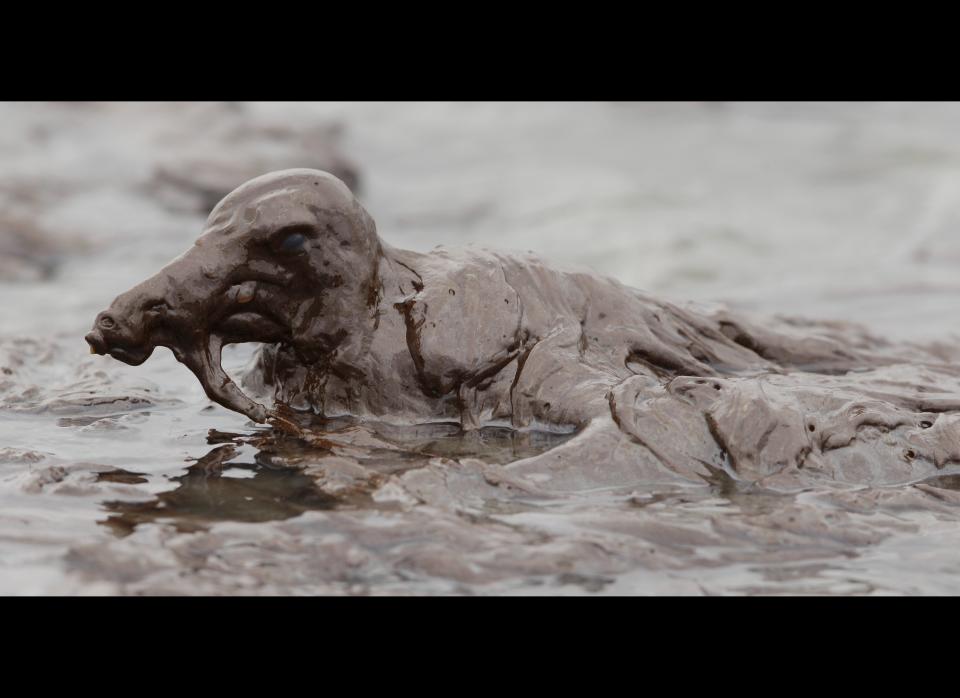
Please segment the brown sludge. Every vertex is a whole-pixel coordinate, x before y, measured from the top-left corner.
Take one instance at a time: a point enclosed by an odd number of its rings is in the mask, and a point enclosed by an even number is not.
[[[532,255],[438,248],[426,254],[391,248],[379,238],[373,221],[343,182],[320,170],[294,169],[263,175],[234,190],[215,207],[197,244],[151,278],[118,297],[85,337],[93,350],[136,366],[164,345],[197,376],[211,399],[260,423],[273,419],[286,430],[292,423],[242,392],[220,367],[220,349],[231,342],[265,343],[241,383],[250,395],[333,417],[346,414],[404,425],[456,419],[466,431],[487,424],[577,430],[578,435],[550,451],[515,462],[510,468],[520,475],[550,468],[559,483],[576,483],[578,471],[589,471],[593,484],[703,480],[790,490],[833,481],[878,485],[919,480],[960,459],[960,371],[951,350],[885,343],[852,325],[786,320],[755,321],[723,311],[679,307],[587,271],[561,271]]]

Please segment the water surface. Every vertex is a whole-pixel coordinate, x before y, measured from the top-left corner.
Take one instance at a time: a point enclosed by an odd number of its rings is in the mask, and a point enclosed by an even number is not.
[[[638,287],[677,299],[727,303],[741,310],[858,321],[877,333],[903,341],[955,343],[960,330],[955,269],[960,259],[960,143],[954,135],[960,104],[337,104],[171,105],[4,104],[0,144],[0,418],[0,594],[299,593],[518,593],[806,593],[829,594],[960,592],[960,471],[949,466],[935,478],[880,488],[840,485],[788,495],[754,490],[724,476],[683,487],[613,477],[602,463],[574,463],[553,472],[524,471],[523,460],[571,437],[551,432],[515,432],[496,426],[465,435],[454,425],[359,425],[348,419],[317,423],[314,442],[271,432],[209,402],[190,374],[162,349],[139,369],[89,354],[82,338],[99,309],[191,245],[206,217],[192,197],[157,184],[156,169],[205,161],[214,169],[227,150],[248,165],[279,162],[306,149],[299,136],[342,124],[339,146],[361,169],[361,198],[390,244],[417,249],[469,243],[536,251],[560,263],[586,264]],[[249,360],[252,346],[228,347],[223,364],[235,374]]]

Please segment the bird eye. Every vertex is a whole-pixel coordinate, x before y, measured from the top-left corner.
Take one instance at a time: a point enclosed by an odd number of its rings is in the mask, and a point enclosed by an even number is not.
[[[279,249],[283,252],[288,253],[296,252],[302,250],[305,245],[307,239],[306,236],[301,233],[294,233],[287,236],[281,244]]]
[[[158,314],[170,311],[170,305],[165,301],[161,300],[150,304],[145,311],[148,313]]]

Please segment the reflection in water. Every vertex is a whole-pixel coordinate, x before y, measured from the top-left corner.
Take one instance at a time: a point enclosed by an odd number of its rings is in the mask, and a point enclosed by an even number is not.
[[[96,473],[96,478],[97,482],[109,482],[123,484],[141,484],[149,481],[142,473],[135,473],[120,469],[116,470],[104,471]]]
[[[336,506],[375,506],[368,489],[357,488],[332,494],[321,489],[315,476],[304,472],[305,467],[321,468],[326,458],[348,459],[373,476],[368,482],[371,487],[382,481],[383,476],[425,466],[433,458],[475,458],[491,463],[501,464],[536,455],[567,441],[573,434],[536,431],[519,431],[503,427],[486,427],[465,433],[457,424],[440,423],[404,427],[345,418],[327,419],[297,415],[298,427],[295,434],[278,430],[241,434],[210,430],[208,442],[217,446],[187,469],[185,474],[170,479],[178,486],[147,501],[107,501],[102,505],[111,514],[101,523],[122,537],[130,533],[141,523],[164,521],[173,523],[179,531],[187,532],[202,529],[207,524],[218,521],[260,522],[292,518],[308,510],[330,509]],[[118,470],[98,475],[103,480],[133,485],[148,482],[142,474]],[[242,443],[258,449],[252,462],[236,462]]]
[[[489,463],[503,464],[540,454],[565,442],[575,435],[574,431],[518,430],[504,426],[487,426],[465,432],[456,422],[437,422],[412,425],[398,425],[347,416],[328,418],[308,413],[295,412],[284,406],[277,406],[287,425],[283,431],[275,430],[269,439],[256,443],[267,452],[294,456],[308,445],[314,453],[317,447],[327,449],[346,443],[364,445],[369,452],[360,458],[368,465],[376,453],[387,454],[394,460],[403,457],[421,459],[426,457],[477,458]],[[217,431],[218,444],[236,436]]]
[[[113,513],[102,523],[121,536],[131,533],[138,524],[162,520],[171,520],[178,530],[186,532],[203,528],[204,524],[217,521],[259,522],[291,518],[309,510],[332,508],[336,502],[335,498],[319,490],[311,478],[294,469],[274,469],[251,463],[229,462],[229,468],[252,472],[252,477],[223,476],[223,465],[236,454],[235,446],[225,445],[216,448],[189,468],[186,474],[171,479],[179,485],[176,489],[161,493],[155,499],[144,502],[114,501],[104,502],[105,509]]]
[[[423,456],[454,458],[476,458],[489,463],[504,464],[539,454],[558,446],[571,438],[574,434],[530,430],[520,431],[505,427],[488,426],[472,431],[464,431],[455,423],[421,424],[413,427],[400,427],[384,424],[371,425],[374,432],[380,437],[404,450]]]

